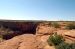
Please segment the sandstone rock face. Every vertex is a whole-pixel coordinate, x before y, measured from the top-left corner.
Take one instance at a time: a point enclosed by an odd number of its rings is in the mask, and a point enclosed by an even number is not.
[[[37,23],[33,22],[0,22],[0,26],[2,26],[6,28],[10,28],[12,30],[17,31],[21,31],[25,33],[27,31],[36,31],[36,29]]]
[[[47,34],[51,34],[56,31],[56,28],[52,27],[48,25],[38,25],[38,27],[36,29],[36,34],[43,34],[43,35]]]
[[[45,35],[41,36],[37,36],[38,48],[39,49],[43,49],[45,45],[46,47],[47,43],[48,45],[47,40],[49,36],[50,35]]]
[[[0,35],[3,35],[3,38],[6,39],[10,39],[15,36],[23,34],[29,34],[27,33],[31,34],[35,34],[37,25],[37,23],[33,22],[0,22],[0,27],[1,25],[0,30]],[[3,30],[2,31],[2,29],[3,29]]]
[[[58,30],[57,33],[58,35],[62,35],[64,37],[65,41],[65,42],[72,43],[75,41],[75,30]]]
[[[55,49],[55,47],[51,46],[49,46],[48,42],[47,44],[47,39],[48,39],[50,35],[37,35],[37,39],[36,37],[38,43],[38,47],[36,48],[41,49]]]
[[[71,43],[75,42],[75,30],[70,30],[66,32],[64,32],[64,37],[66,40],[66,42]]]
[[[56,31],[58,35],[68,36],[75,37],[75,30],[60,30]]]
[[[56,47],[47,45],[43,48],[46,49],[56,49],[54,48]]]
[[[11,39],[0,43],[0,49],[37,49],[36,36],[31,34],[23,34],[25,35],[17,36]]]
[[[64,35],[64,33],[66,33],[70,30],[58,30],[56,31],[58,35]]]
[[[20,23],[16,23],[18,29],[19,27],[21,31],[24,32],[36,32],[37,23],[31,22],[18,22]]]
[[[68,31],[66,32],[68,33],[64,32],[64,34],[72,37],[75,37],[75,30],[70,30]]]

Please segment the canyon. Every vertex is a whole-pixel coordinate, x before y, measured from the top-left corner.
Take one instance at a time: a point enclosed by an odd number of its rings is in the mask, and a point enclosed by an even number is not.
[[[52,46],[49,46],[47,42],[47,38],[48,39],[50,35],[54,34],[56,31],[58,35],[62,35],[64,37],[65,41],[66,42],[73,43],[75,40],[75,30],[74,29],[70,30],[69,29],[65,29],[66,24],[68,24],[68,22],[57,22],[60,24],[60,28],[56,28],[51,25],[51,23],[54,23],[52,22],[41,22],[43,21],[39,22],[31,22],[33,21],[25,22],[20,22],[14,21],[16,22],[11,21],[7,22],[9,21],[1,21],[0,24],[1,28],[0,30],[0,34],[4,36],[3,37],[4,41],[3,39],[0,43],[0,49],[56,49]],[[13,32],[7,33],[9,32],[5,33],[4,31],[4,34],[1,29],[4,29],[3,31],[8,30],[6,29],[11,29],[9,30]]]

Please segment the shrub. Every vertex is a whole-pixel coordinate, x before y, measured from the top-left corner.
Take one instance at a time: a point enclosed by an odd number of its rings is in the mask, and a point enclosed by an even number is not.
[[[56,32],[55,34],[51,35],[48,39],[47,41],[49,45],[58,45],[63,42],[64,42],[64,40],[62,36],[58,35],[57,34]]]
[[[73,44],[70,44],[71,49],[75,49],[75,43],[71,43]]]
[[[75,43],[70,44],[63,42],[65,43],[62,43],[57,46],[54,47],[57,49],[75,49]]]
[[[1,37],[3,40],[3,35],[0,35],[0,39]]]
[[[61,26],[57,23],[56,22],[52,23],[52,26],[56,27],[54,28],[59,28]]]
[[[75,29],[75,24],[71,23],[72,24],[68,24],[66,27],[66,29]]]
[[[54,34],[50,36],[49,37],[47,41],[49,45],[51,45],[55,46],[55,49],[75,49],[75,43],[71,43],[71,44],[64,42],[64,40],[62,36],[58,35],[57,34],[56,32],[55,34]]]
[[[3,40],[3,35],[0,35],[0,42],[4,41]]]
[[[70,45],[68,43],[62,42],[64,43],[61,43],[57,46],[54,47],[57,49],[71,49]]]

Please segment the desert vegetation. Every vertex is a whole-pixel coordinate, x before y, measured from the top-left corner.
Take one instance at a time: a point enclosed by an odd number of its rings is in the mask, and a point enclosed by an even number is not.
[[[58,35],[57,34],[57,33],[52,34],[54,35],[50,35],[49,39],[47,41],[49,45],[58,45],[63,42],[64,42],[64,40],[62,36]]]
[[[64,41],[63,36],[57,35],[56,33],[52,35],[48,38],[48,40],[47,41],[50,46],[55,46],[55,49],[75,49],[75,43],[70,43],[72,44],[64,42],[65,40]]]
[[[75,49],[75,43],[70,44],[66,43],[62,43],[60,44],[54,48],[58,49]]]
[[[60,24],[59,24],[56,22],[52,22],[51,25],[56,28],[60,28]]]
[[[70,23],[66,25],[66,29],[71,29],[69,30],[74,29],[75,29],[75,23]]]

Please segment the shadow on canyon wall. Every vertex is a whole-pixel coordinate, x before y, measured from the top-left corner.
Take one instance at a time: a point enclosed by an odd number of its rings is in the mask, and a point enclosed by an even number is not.
[[[7,39],[5,40],[10,39],[15,36],[23,34],[35,34],[36,32],[37,23],[35,22],[0,22],[0,26],[2,26],[6,28],[9,28],[14,31],[13,33],[5,34],[3,35],[3,39]]]

